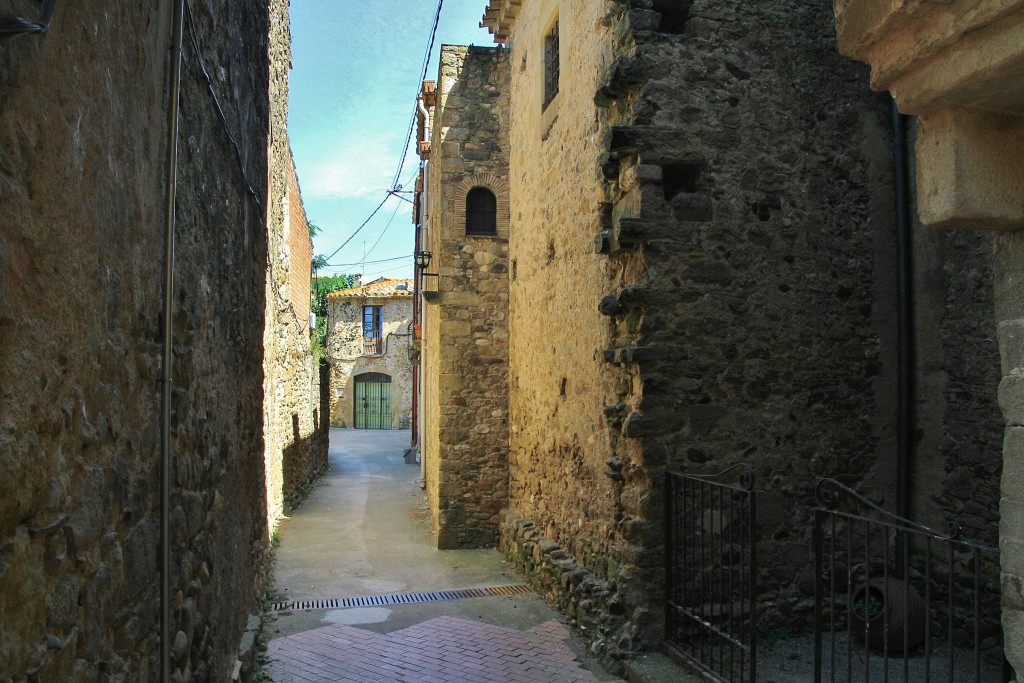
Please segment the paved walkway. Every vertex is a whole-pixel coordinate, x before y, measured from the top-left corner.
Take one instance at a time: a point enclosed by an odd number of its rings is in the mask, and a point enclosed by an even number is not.
[[[355,598],[522,584],[495,550],[439,551],[433,547],[424,494],[419,488],[419,466],[406,464],[401,455],[409,440],[409,431],[335,430],[331,431],[330,470],[302,508],[282,523],[275,578],[276,600],[283,605],[266,623],[269,661],[264,671],[276,682],[414,681],[418,683],[546,683],[617,680],[586,657],[585,644],[565,621],[532,592],[402,604],[393,599],[352,600]],[[303,601],[330,606],[325,609],[297,609],[291,604]],[[336,608],[332,605],[355,603],[360,606]]]

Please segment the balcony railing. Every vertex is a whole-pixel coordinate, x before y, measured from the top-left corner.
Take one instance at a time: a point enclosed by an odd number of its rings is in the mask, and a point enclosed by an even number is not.
[[[363,337],[363,355],[382,355],[384,350],[384,340],[380,337]]]

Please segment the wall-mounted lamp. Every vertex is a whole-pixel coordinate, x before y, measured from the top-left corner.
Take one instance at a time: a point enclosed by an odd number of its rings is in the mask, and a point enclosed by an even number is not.
[[[419,267],[424,269],[428,267],[432,258],[432,253],[429,251],[420,251],[415,254],[415,264]]]

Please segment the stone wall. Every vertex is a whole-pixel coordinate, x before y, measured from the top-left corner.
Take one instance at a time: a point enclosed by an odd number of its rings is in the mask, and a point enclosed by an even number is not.
[[[642,596],[655,580],[637,573],[634,553],[641,545],[621,532],[637,527],[635,519],[648,516],[650,478],[642,468],[630,468],[628,481],[608,477],[609,463],[641,461],[640,443],[612,432],[605,423],[604,406],[621,402],[636,385],[629,374],[605,363],[602,350],[611,347],[613,327],[596,306],[611,286],[607,258],[594,252],[593,236],[602,230],[602,203],[607,201],[603,186],[602,162],[615,118],[594,105],[594,96],[616,54],[615,31],[608,19],[613,3],[572,0],[557,2],[536,0],[524,3],[509,41],[511,70],[510,195],[510,502],[502,527],[502,548],[520,567],[529,571],[534,585],[587,628],[598,652],[619,651],[634,646],[627,620],[659,626],[662,618],[656,595]],[[559,95],[542,109],[543,35],[558,13],[561,57]],[[580,613],[589,610],[606,615],[599,627]],[[598,601],[578,586],[600,586]],[[625,603],[617,593],[627,593],[634,598]]]
[[[933,528],[945,529],[950,521],[963,525],[962,536],[990,546],[998,546],[999,494],[1003,425],[995,392],[1000,380],[996,328],[993,318],[992,234],[984,231],[964,231],[915,225],[912,231],[914,272],[915,403],[915,440],[910,501],[912,518]]]
[[[1020,0],[991,0],[943,5],[880,4],[867,0],[838,0],[835,4],[836,30],[841,51],[871,65],[871,87],[891,93],[901,112],[917,117],[917,210],[923,223],[961,228],[1002,230],[995,238],[994,306],[1002,374],[998,395],[1005,423],[999,514],[999,540],[1002,568],[1002,614],[1005,655],[1019,676],[1024,669],[1024,601],[1022,597],[1024,517],[1021,513],[1021,400],[1021,346],[1020,341],[1022,258],[1020,231],[1024,226],[1024,197],[1019,190],[1024,173],[1024,108],[1018,74],[1024,63],[1024,3]],[[947,479],[948,500],[970,520],[988,522],[986,540],[991,536],[992,508],[990,486],[978,487],[976,482],[999,470],[999,463],[987,457],[975,463],[974,478],[957,467]],[[952,234],[959,253],[949,256],[945,272],[976,272],[979,281],[956,305],[969,308],[976,292],[974,316],[984,316],[990,300],[981,292],[987,273],[961,267],[959,250],[964,245],[988,244],[992,238]],[[989,378],[991,337],[986,330],[963,330],[985,353],[974,359],[970,351],[962,355],[960,367]],[[959,383],[951,372],[948,386],[955,392]],[[937,289],[935,280],[921,282],[926,289]]]
[[[383,373],[391,377],[391,429],[408,429],[411,423],[412,401],[412,370],[409,349],[411,343],[412,303],[411,292],[395,297],[353,297],[342,291],[327,295],[328,328],[327,351],[331,366],[331,402],[330,425],[338,427],[354,427],[354,376],[369,372]],[[363,309],[365,305],[383,306],[383,318],[384,354],[363,354],[363,336],[362,323]]]
[[[884,506],[894,507],[897,409],[895,237],[888,103],[868,89],[865,69],[835,53],[830,3],[699,1],[685,3],[526,1],[508,29],[511,65],[510,501],[501,545],[564,610],[590,612],[585,621],[597,650],[611,656],[657,644],[661,637],[664,468],[711,473],[741,461],[754,464],[758,477],[762,611],[765,623],[804,623],[810,604],[810,538],[815,481],[823,475],[838,478]],[[997,420],[983,389],[994,377],[983,369],[995,346],[976,342],[992,329],[976,306],[986,301],[985,238],[963,240],[947,232],[918,242],[919,279],[935,285],[917,298],[919,450],[914,480],[915,515],[954,516],[991,529],[995,476],[971,478],[977,503],[948,495],[973,474],[996,469]],[[542,106],[543,36],[557,15],[561,40],[560,92],[546,108]],[[933,255],[953,248],[964,253],[964,268],[945,268]]]
[[[11,39],[0,44],[0,224],[0,537],[0,681],[158,680],[159,423],[168,63],[171,3],[61,2],[48,34]],[[174,326],[171,529],[172,653],[179,680],[229,680],[248,612],[256,612],[267,561],[266,493],[262,459],[263,340],[267,246],[262,210],[245,191],[240,169],[197,66],[199,57],[186,37],[181,121]],[[208,4],[192,3],[199,42],[230,130],[239,144],[245,173],[258,195],[265,196],[267,174],[269,5],[230,2],[211,14]],[[17,9],[34,19],[40,4],[18,1]],[[278,21],[287,14],[285,1],[269,3]]]
[[[267,492],[268,528],[272,530],[287,508],[299,502],[305,490],[327,465],[327,420],[319,414],[320,374],[311,347],[309,323],[312,244],[287,134],[288,104],[288,73],[291,63],[290,31],[287,14],[273,16],[271,42],[274,53],[270,76],[271,128],[269,142],[270,183],[266,211],[266,218],[269,260],[266,278],[266,320],[264,338],[264,432]]]
[[[429,499],[438,548],[488,547],[497,543],[499,513],[508,501],[508,237],[509,233],[508,174],[508,62],[505,50],[445,45],[441,49],[427,175],[427,209],[421,237],[423,246],[434,255],[429,270],[438,275],[425,277],[425,323],[423,345],[424,419],[423,453]],[[481,186],[494,193],[497,203],[495,236],[466,235],[467,192]]]
[[[1000,542],[1002,570],[1003,623],[1007,657],[1018,674],[1024,670],[1024,553],[1024,284],[1024,234],[1017,232],[996,237],[995,260],[995,315],[1000,345],[1002,378],[998,390],[999,400],[1006,422],[1004,446],[1000,509]]]

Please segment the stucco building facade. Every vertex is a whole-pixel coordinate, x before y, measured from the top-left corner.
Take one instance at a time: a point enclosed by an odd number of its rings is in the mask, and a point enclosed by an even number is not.
[[[464,467],[459,451],[443,450],[446,426],[429,411],[443,411],[455,387],[461,400],[501,401],[501,388],[458,382],[466,368],[442,327],[452,283],[475,272],[475,244],[458,233],[466,212],[476,163],[503,169],[508,185],[507,304],[463,299],[496,325],[507,317],[508,485],[498,531],[501,548],[549,599],[578,621],[608,660],[659,644],[664,636],[666,472],[716,472],[736,463],[752,464],[759,492],[759,603],[764,624],[807,623],[814,578],[810,541],[816,482],[834,476],[887,508],[937,528],[955,519],[969,537],[991,545],[998,543],[1002,423],[996,398],[1000,362],[992,311],[992,237],[986,233],[913,228],[913,241],[904,241],[893,160],[894,132],[888,100],[870,92],[867,69],[838,53],[830,3],[493,0],[483,18],[501,45],[489,82],[508,93],[507,118],[491,117],[485,94],[448,106],[443,95],[478,77],[475,48],[459,53],[452,73],[442,58],[430,136],[419,214],[420,246],[433,256],[420,285],[424,291],[424,415],[427,488],[445,486],[445,470]],[[493,494],[462,484],[446,491],[478,520],[488,519]],[[474,444],[473,419],[458,425],[461,443]],[[450,502],[440,492],[429,497],[436,519]]]
[[[362,429],[407,429],[411,427],[412,399],[412,354],[413,284],[411,279],[400,280],[380,278],[364,285],[327,294],[328,333],[327,338],[327,355],[331,368],[331,395],[330,422],[332,426]]]

